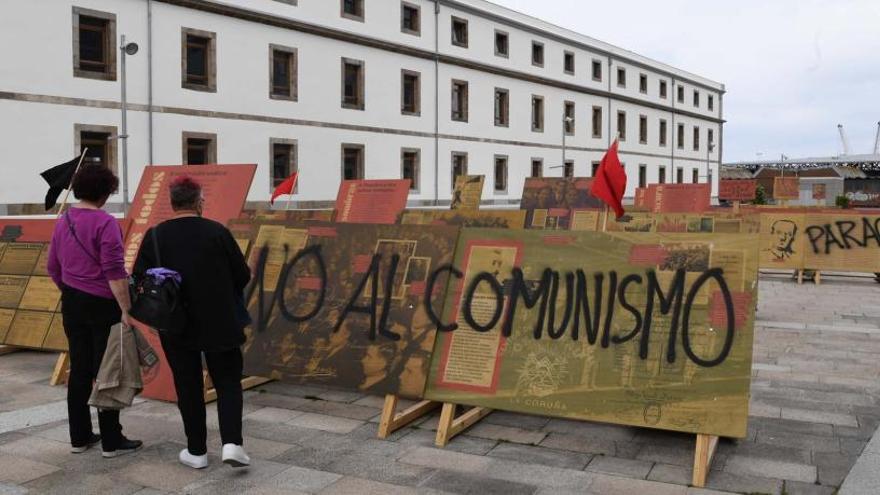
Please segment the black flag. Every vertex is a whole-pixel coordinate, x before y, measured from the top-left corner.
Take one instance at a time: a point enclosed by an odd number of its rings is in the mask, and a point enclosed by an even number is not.
[[[47,211],[54,207],[61,192],[69,187],[71,183],[81,157],[80,155],[72,160],[50,168],[44,171],[40,174],[49,185],[50,187],[45,197],[45,207]]]

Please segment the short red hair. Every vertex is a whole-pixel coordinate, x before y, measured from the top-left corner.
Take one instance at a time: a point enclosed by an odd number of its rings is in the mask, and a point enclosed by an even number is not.
[[[174,210],[196,209],[201,198],[202,186],[192,178],[184,175],[176,178],[169,184],[169,189],[171,205]]]

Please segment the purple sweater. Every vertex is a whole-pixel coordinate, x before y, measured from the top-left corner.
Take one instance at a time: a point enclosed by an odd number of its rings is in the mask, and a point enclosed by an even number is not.
[[[128,276],[124,266],[124,250],[121,230],[115,218],[102,210],[94,210],[72,207],[67,213],[74,227],[77,237],[83,246],[78,243],[71,232],[67,220],[63,215],[56,223],[49,252],[48,271],[55,284],[60,288],[67,286],[100,297],[110,299],[114,298],[108,281],[124,279]]]

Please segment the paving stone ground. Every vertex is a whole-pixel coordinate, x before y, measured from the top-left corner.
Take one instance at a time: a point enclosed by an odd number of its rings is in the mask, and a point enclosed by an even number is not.
[[[714,494],[731,492],[757,494],[833,494],[859,459],[880,459],[880,436],[872,448],[865,448],[880,422],[880,283],[852,278],[825,278],[822,285],[797,285],[785,277],[762,276],[755,343],[751,407],[747,438],[735,442],[722,440],[705,489],[689,488],[693,458],[694,436],[652,430],[496,412],[440,450],[433,445],[437,415],[419,421],[382,441],[375,438],[382,398],[319,388],[271,383],[245,393],[245,445],[254,460],[252,468],[236,470],[218,463],[219,438],[214,407],[209,408],[210,468],[196,472],[175,462],[185,440],[175,405],[145,399],[122,414],[127,435],[145,440],[147,446],[137,454],[104,461],[97,449],[76,456],[68,452],[64,388],[47,386],[56,355],[21,351],[0,358],[0,494],[43,493],[160,494],[164,493],[251,494],[313,493],[336,494],[456,493],[461,494]],[[880,491],[878,469],[860,465],[861,485],[852,480],[846,484]]]

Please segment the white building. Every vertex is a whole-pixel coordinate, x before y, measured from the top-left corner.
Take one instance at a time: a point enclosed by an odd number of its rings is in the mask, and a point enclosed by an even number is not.
[[[616,133],[621,131],[621,157],[629,175],[628,197],[640,183],[713,181],[716,187],[722,147],[724,85],[481,0],[0,0],[0,134],[5,156],[0,161],[0,215],[39,211],[46,188],[37,172],[75,156],[85,144],[117,170],[121,170],[121,149],[115,137],[120,129],[121,36],[140,45],[139,53],[126,57],[128,101],[128,158],[131,195],[146,164],[213,163],[259,163],[249,201],[266,201],[274,184],[296,168],[301,174],[296,200],[300,207],[320,206],[335,198],[340,177],[414,178],[411,205],[449,202],[454,173],[486,174],[485,203],[517,204],[525,176],[589,176]],[[573,118],[566,138],[566,166],[562,167],[564,111]]]

